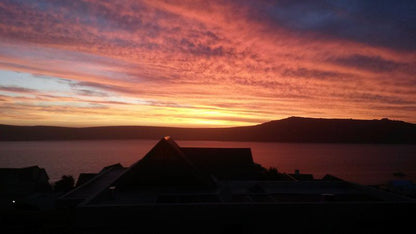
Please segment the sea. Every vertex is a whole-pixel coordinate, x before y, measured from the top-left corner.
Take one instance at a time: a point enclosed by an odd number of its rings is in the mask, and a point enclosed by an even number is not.
[[[176,141],[182,147],[200,147],[251,148],[254,161],[267,168],[274,167],[280,172],[293,173],[296,169],[303,173],[308,173],[319,179],[325,175],[330,174],[352,182],[369,185],[384,184],[394,180],[411,180],[416,182],[416,145],[352,144],[326,144],[304,143],[275,143],[253,142],[207,141]],[[38,141],[16,142],[0,142],[0,168],[18,168],[36,165],[46,169],[52,183],[57,180],[63,175],[71,175],[77,180],[79,173],[98,173],[103,167],[120,162],[124,166],[129,166],[139,160],[156,144],[158,140],[83,140],[81,141]],[[403,177],[397,177],[397,172],[404,173]]]

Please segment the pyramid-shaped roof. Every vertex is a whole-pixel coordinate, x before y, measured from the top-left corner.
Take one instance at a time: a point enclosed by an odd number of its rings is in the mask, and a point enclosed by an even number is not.
[[[146,186],[147,187],[159,186],[186,187],[192,186],[199,187],[213,187],[215,182],[210,175],[198,170],[192,162],[188,159],[186,157],[177,144],[169,137],[163,137],[143,158],[132,165],[116,180],[114,184],[118,189],[140,187]]]

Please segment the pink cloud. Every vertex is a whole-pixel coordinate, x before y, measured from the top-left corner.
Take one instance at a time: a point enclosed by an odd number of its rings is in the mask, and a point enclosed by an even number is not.
[[[414,111],[416,90],[416,82],[412,68],[416,65],[416,53],[366,43],[348,38],[334,37],[311,31],[295,31],[277,23],[273,24],[263,17],[254,17],[252,5],[220,1],[127,1],[122,4],[102,1],[75,1],[59,6],[47,0],[46,10],[40,10],[36,3],[19,5],[11,4],[0,4],[0,8],[7,13],[0,17],[0,69],[39,74],[73,80],[73,86],[83,90],[76,93],[83,102],[91,101],[82,96],[95,93],[94,103],[108,104],[110,111],[101,112],[96,115],[112,116],[123,124],[150,123],[160,125],[187,125],[186,119],[207,119],[224,120],[218,125],[239,125],[296,115],[318,117],[377,118],[399,115],[405,120],[416,122]],[[144,106],[142,111],[137,111],[131,103],[121,107],[104,96],[146,100],[139,105]],[[161,117],[159,122],[149,121],[156,116]],[[42,113],[42,109],[30,109],[29,111]]]

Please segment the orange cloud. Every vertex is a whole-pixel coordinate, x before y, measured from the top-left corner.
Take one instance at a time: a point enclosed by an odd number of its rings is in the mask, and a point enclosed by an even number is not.
[[[42,7],[36,1],[17,5],[12,1],[1,3],[0,30],[0,69],[54,77],[67,80],[72,91],[62,96],[43,90],[44,97],[49,94],[50,108],[39,108],[36,104],[42,98],[39,94],[25,106],[18,102],[18,98],[8,95],[0,108],[7,111],[12,103],[17,114],[9,117],[1,117],[0,121],[7,123],[28,124],[26,120],[19,121],[18,114],[29,113],[46,118],[32,118],[33,125],[41,122],[65,125],[145,124],[150,125],[191,126],[207,125],[218,126],[245,125],[295,115],[316,117],[363,118],[398,118],[415,123],[416,80],[414,76],[416,64],[416,55],[413,49],[404,50],[386,40],[372,44],[366,39],[353,37],[346,31],[340,31],[338,36],[331,35],[311,22],[297,22],[292,28],[288,26],[291,16],[281,16],[278,5],[266,2],[236,1],[126,1],[120,3],[89,0],[60,3],[44,0]],[[54,112],[66,121],[54,122],[47,117],[48,112]],[[106,107],[99,110],[90,103],[101,104]],[[14,88],[31,90],[30,85]],[[74,100],[78,102],[77,106],[68,107]],[[273,15],[264,9],[274,9]],[[62,110],[69,107],[71,114]]]

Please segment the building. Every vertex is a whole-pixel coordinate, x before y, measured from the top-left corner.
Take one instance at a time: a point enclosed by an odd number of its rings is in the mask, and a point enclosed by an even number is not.
[[[253,161],[250,149],[218,148],[192,148],[180,147],[169,137],[164,137],[140,160],[127,168],[117,164],[105,168],[91,179],[58,199],[60,207],[66,207],[75,210],[74,226],[76,230],[101,233],[126,232],[138,229],[154,232],[164,232],[174,230],[182,232],[204,232],[209,233],[232,232],[246,233],[269,232],[276,229],[303,232],[313,230],[325,230],[331,232],[342,230],[348,232],[364,225],[364,230],[388,230],[410,218],[403,213],[415,208],[414,200],[394,194],[385,192],[369,187],[347,182],[333,176],[328,175],[321,179],[314,179],[310,176],[297,173],[291,175],[281,174],[272,178],[267,175],[267,171]],[[381,226],[370,225],[383,219]]]
[[[32,167],[18,168],[0,168],[0,209],[10,209],[18,205],[22,205],[30,209],[38,209],[39,203],[45,204],[45,202],[40,199],[44,194],[48,194],[51,191],[51,187],[48,181],[49,177],[44,169],[37,166],[30,166]]]
[[[51,189],[48,181],[49,177],[44,169],[37,166],[31,166],[33,167],[17,168],[0,168],[0,190],[2,196],[18,197],[22,197],[38,192],[47,192]]]
[[[164,137],[140,160],[129,167],[125,168],[118,164],[107,167],[77,188],[61,197],[60,204],[88,204],[98,202],[118,202],[122,203],[126,201],[132,202],[131,198],[127,200],[128,196],[137,198],[136,202],[140,203],[155,200],[161,201],[174,194],[182,194],[187,193],[195,199],[199,196],[203,199],[214,196],[220,189],[222,180],[256,180],[261,179],[263,170],[253,162],[250,148],[181,148],[169,137]],[[84,176],[80,177],[83,181]]]

